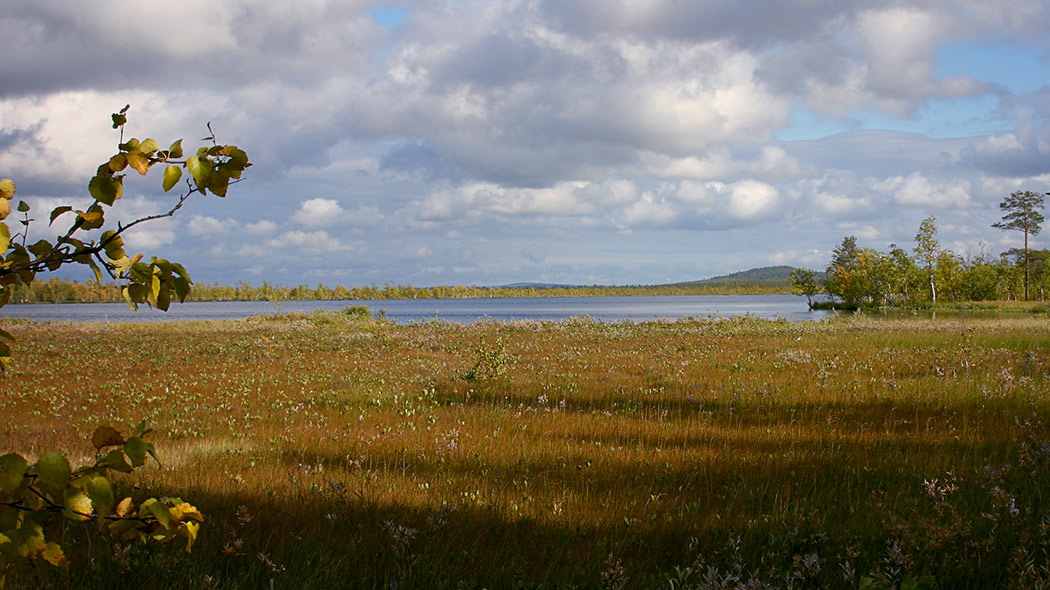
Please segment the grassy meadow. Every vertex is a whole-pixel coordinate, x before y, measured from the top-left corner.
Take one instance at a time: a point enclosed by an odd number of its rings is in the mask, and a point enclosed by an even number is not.
[[[207,516],[191,555],[180,547],[120,543],[59,522],[49,534],[64,545],[73,564],[23,581],[28,587],[115,588],[933,588],[1050,586],[1050,320],[1044,316],[967,319],[851,319],[799,324],[745,318],[625,324],[590,321],[395,325],[346,310],[208,323],[80,324],[4,322],[18,342],[11,369],[0,380],[0,453],[60,450],[87,462],[92,430],[103,423],[123,430],[146,418],[162,463],[118,478],[127,494],[179,495]]]

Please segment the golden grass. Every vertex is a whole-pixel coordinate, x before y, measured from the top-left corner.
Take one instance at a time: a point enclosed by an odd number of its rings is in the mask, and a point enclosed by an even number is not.
[[[215,323],[71,324],[15,324],[8,330],[19,339],[14,365],[0,383],[0,450],[32,455],[53,448],[87,459],[90,433],[100,423],[124,427],[147,418],[163,464],[126,481],[193,500],[210,517],[198,554],[193,584],[233,586],[273,579],[322,585],[336,579],[377,587],[389,582],[426,587],[416,575],[446,584],[491,585],[522,578],[532,585],[607,585],[608,553],[627,564],[629,586],[665,585],[670,572],[736,533],[756,541],[802,527],[857,546],[879,547],[888,534],[880,514],[913,506],[925,480],[952,475],[976,487],[985,469],[1008,461],[1020,438],[1019,421],[1048,418],[1047,386],[1050,370],[1050,321],[1045,318],[922,320],[848,320],[806,325],[742,319],[610,324],[589,321],[395,325],[328,312]],[[221,548],[236,537],[267,556],[283,556],[285,573],[247,555],[236,568]],[[398,525],[417,532],[409,543],[398,542]],[[340,544],[341,550],[299,547],[306,542]],[[255,515],[249,526],[236,518],[238,507]]]

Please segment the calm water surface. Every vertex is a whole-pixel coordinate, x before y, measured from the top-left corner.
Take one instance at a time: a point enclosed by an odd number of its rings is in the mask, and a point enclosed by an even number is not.
[[[349,305],[365,305],[375,314],[384,309],[387,319],[402,324],[431,320],[464,323],[487,319],[502,321],[526,319],[542,321],[561,321],[585,315],[604,322],[641,321],[690,317],[728,317],[748,314],[767,319],[783,318],[794,322],[818,320],[829,315],[827,311],[809,311],[804,297],[792,295],[760,295],[726,296],[701,296],[570,297],[566,298],[473,299],[334,301],[240,302],[195,302],[172,305],[167,313],[141,306],[137,313],[122,303],[8,305],[0,309],[0,318],[25,318],[35,320],[90,322],[188,321],[237,319],[255,315],[299,311],[340,310]]]

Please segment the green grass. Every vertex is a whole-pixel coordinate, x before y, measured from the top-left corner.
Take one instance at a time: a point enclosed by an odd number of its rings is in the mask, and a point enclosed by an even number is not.
[[[864,577],[880,588],[927,581],[940,587],[1032,587],[1050,578],[1046,549],[1050,543],[1050,447],[1047,442],[1050,323],[1045,317],[872,320],[859,317],[835,322],[795,324],[747,318],[617,325],[590,321],[395,325],[352,313],[318,312],[225,322],[117,325],[13,324],[9,329],[19,340],[14,365],[0,383],[0,450],[33,455],[52,448],[88,458],[90,433],[100,423],[126,428],[144,418],[159,431],[155,440],[163,465],[123,479],[128,494],[173,493],[193,502],[208,516],[193,552],[116,542],[56,523],[52,536],[63,541],[74,564],[27,584],[79,587],[303,588],[593,588],[858,587]]]

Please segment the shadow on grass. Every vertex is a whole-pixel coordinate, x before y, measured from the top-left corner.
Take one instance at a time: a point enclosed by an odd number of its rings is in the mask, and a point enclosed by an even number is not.
[[[497,464],[469,453],[438,457],[373,450],[362,464],[348,467],[345,454],[313,448],[290,448],[276,457],[290,476],[303,475],[301,485],[291,490],[235,488],[221,494],[179,490],[208,516],[201,537],[188,557],[176,546],[156,548],[124,543],[115,546],[72,527],[59,535],[73,563],[67,573],[50,571],[26,587],[123,588],[637,588],[668,587],[671,578],[700,563],[719,563],[719,572],[800,572],[805,559],[818,555],[824,569],[813,570],[809,586],[841,586],[843,564],[864,572],[883,568],[888,547],[923,541],[920,550],[939,559],[958,546],[968,561],[975,546],[982,559],[960,570],[960,558],[948,564],[916,561],[909,566],[916,572],[933,572],[943,587],[980,587],[1000,580],[1016,551],[990,550],[993,543],[1017,543],[1009,520],[988,525],[980,514],[994,494],[970,481],[972,499],[953,507],[963,519],[957,527],[955,512],[937,513],[947,504],[930,502],[918,479],[942,474],[926,474],[921,465],[902,465],[892,452],[880,451],[883,461],[852,463],[847,458],[864,456],[864,444],[848,442],[829,455],[820,440],[794,443],[796,458],[759,465],[729,460],[707,466],[624,460],[589,466],[561,457]],[[506,501],[448,501],[421,506],[394,502],[355,489],[353,482],[365,473],[389,471],[396,464],[403,475],[476,481],[495,489],[515,479],[531,478],[542,491],[567,493],[588,510],[607,511],[613,517],[596,523],[574,517],[572,501],[560,516],[529,518],[512,515]],[[1037,445],[1012,452],[1014,465],[1035,470],[1027,488],[1003,486],[1012,495],[1007,510],[1024,509],[1018,517],[1037,523],[1048,513],[1042,491],[1049,483],[1048,450]],[[900,455],[951,457],[965,450],[957,444],[901,441]],[[776,454],[784,449],[764,441],[734,449],[738,454]],[[326,465],[325,477],[305,477],[302,462]],[[597,436],[606,447],[636,443],[613,434]],[[147,483],[135,495],[171,493]],[[938,547],[931,548],[923,530],[933,530]],[[656,436],[644,444],[664,444],[666,439]]]

